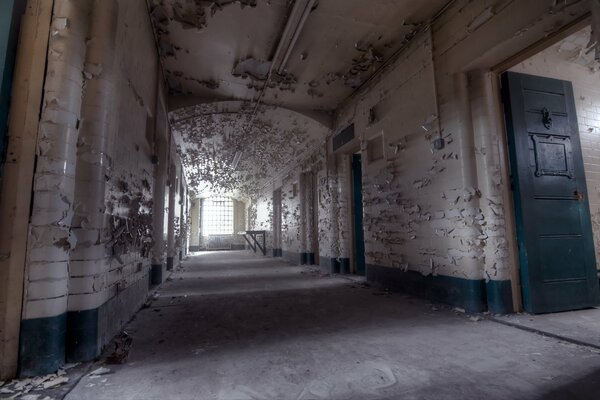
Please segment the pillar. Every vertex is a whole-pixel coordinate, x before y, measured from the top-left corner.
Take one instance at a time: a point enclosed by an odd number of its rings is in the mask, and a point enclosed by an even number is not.
[[[172,163],[169,170],[169,190],[168,213],[168,222],[167,245],[167,270],[172,270],[174,265],[174,257],[176,256],[175,233],[175,221],[176,215],[175,210],[176,204],[176,194],[178,186],[177,177],[177,169]]]
[[[55,0],[52,28],[48,51],[46,82],[37,143],[38,155],[34,177],[33,200],[28,237],[23,317],[20,336],[20,376],[28,376],[55,372],[65,359],[65,343],[69,273],[69,253],[75,242],[71,232],[75,187],[75,173],[77,150],[77,140],[82,97],[85,56],[90,7],[90,2],[85,0]]]
[[[190,244],[189,248],[191,252],[195,252],[200,250],[200,199],[196,198],[191,200],[190,219]]]
[[[477,165],[479,188],[482,194],[480,202],[480,207],[485,218],[485,222],[482,233],[485,238],[484,257],[484,271],[486,282],[486,293],[489,312],[500,314],[512,313],[514,311],[511,273],[510,246],[509,238],[516,236],[508,233],[507,219],[510,222],[511,212],[506,209],[512,206],[511,198],[505,199],[505,192],[509,192],[506,182],[508,177],[504,176],[503,167],[505,160],[503,151],[504,147],[503,139],[504,129],[498,117],[497,98],[495,94],[493,83],[497,78],[496,74],[484,71],[476,71],[469,74],[472,112],[476,148],[480,149],[477,153]]]
[[[167,186],[168,166],[168,145],[165,137],[167,133],[168,127],[166,123],[164,124],[157,124],[157,140],[155,144],[156,162],[154,173],[153,234],[154,241],[152,252],[151,278],[151,284],[156,285],[161,284],[163,280],[163,267],[165,264],[165,241],[164,232],[165,228],[164,224],[165,218],[165,198]],[[163,111],[157,109],[157,115],[161,115]]]
[[[77,155],[72,230],[75,245],[70,254],[70,289],[68,301],[66,358],[70,362],[89,361],[99,355],[100,349],[98,338],[98,309],[108,298],[107,278],[109,267],[106,242],[110,240],[110,233],[108,216],[105,211],[106,176],[110,176],[111,158],[108,144],[111,137],[109,125],[113,101],[114,63],[114,50],[116,38],[117,5],[115,0],[93,0],[89,34],[85,63],[85,90],[82,103],[80,128],[77,143]]]

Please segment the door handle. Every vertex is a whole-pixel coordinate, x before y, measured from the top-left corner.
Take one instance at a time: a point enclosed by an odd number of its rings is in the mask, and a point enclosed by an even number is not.
[[[574,198],[578,201],[584,201],[585,195],[577,190],[575,190],[574,193]]]

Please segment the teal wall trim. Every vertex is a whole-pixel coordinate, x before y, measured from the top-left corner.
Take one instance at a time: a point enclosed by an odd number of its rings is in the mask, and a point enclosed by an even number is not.
[[[272,251],[274,259],[275,258],[282,257],[283,255],[282,249],[273,249]]]
[[[231,249],[232,250],[244,250],[246,249],[246,245],[242,244],[232,244]]]
[[[162,263],[160,264],[153,264],[151,265],[150,278],[150,282],[152,286],[160,285],[162,283],[163,275],[163,265]]]
[[[296,265],[302,265],[302,257],[301,253],[282,251],[282,257],[288,261]]]
[[[2,0],[0,3],[0,163],[3,163],[4,159],[6,143],[6,139],[11,89],[18,37],[20,21],[20,17],[23,13],[26,2],[23,0]],[[2,172],[0,168],[0,177]]]
[[[350,274],[350,259],[348,258],[340,258],[339,261],[339,265],[340,265],[339,269],[339,273],[342,274]]]
[[[314,253],[304,252],[300,254],[301,265],[314,265],[315,263],[315,257]]]
[[[65,360],[65,350],[67,317],[67,313],[54,317],[31,319],[21,321],[19,354],[19,377],[28,377],[48,374],[56,372],[58,368],[64,364]]]
[[[173,271],[174,261],[174,257],[167,257],[167,261],[166,266],[167,270],[171,271],[172,269]]]
[[[66,346],[66,362],[82,362],[92,360],[99,355],[98,334],[98,308],[91,310],[67,312],[67,319]]]
[[[435,301],[447,304],[464,309],[467,312],[483,312],[487,310],[486,284],[484,280],[473,280],[444,276],[424,276],[418,272],[412,271],[404,272],[400,269],[373,265],[367,265],[367,280],[371,282],[376,282],[390,289],[402,291],[418,297],[422,297]]]
[[[202,249],[201,248],[200,246],[189,246],[189,252],[198,252]]]
[[[320,269],[322,273],[331,274],[338,274],[340,270],[340,265],[337,259],[323,256],[320,256]]]
[[[491,280],[486,282],[486,286],[488,309],[492,314],[507,314],[514,313],[514,308],[512,296],[512,288],[511,281],[506,280],[502,281],[497,281]]]

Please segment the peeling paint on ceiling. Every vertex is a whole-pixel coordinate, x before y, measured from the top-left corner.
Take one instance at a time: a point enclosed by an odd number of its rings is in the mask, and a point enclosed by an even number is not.
[[[195,190],[196,194],[207,194],[222,193],[244,198],[249,198],[256,194],[268,183],[270,178],[285,172],[290,166],[290,160],[298,159],[322,143],[328,131],[327,127],[307,117],[292,111],[271,106],[261,106],[254,116],[254,108],[251,103],[231,102],[224,102],[185,108],[172,113],[172,122],[178,150],[182,157],[189,186]],[[233,162],[238,157],[240,162]]]
[[[329,132],[324,126],[302,116],[317,112],[328,114],[365,82],[399,49],[414,38],[416,32],[446,5],[447,0],[391,0],[372,2],[361,0],[320,0],[316,6],[306,7],[300,17],[292,12],[296,3],[288,0],[229,0],[215,1],[193,0],[149,0],[152,19],[169,88],[170,104],[183,104],[192,106],[171,113],[189,181],[201,191],[209,188],[230,191],[236,189],[247,194],[266,184],[268,177],[275,174],[301,151],[325,138]],[[230,110],[226,113],[207,110],[229,101],[247,104],[238,110]],[[238,151],[244,153],[236,171],[228,167]],[[291,35],[285,24],[303,21]],[[281,52],[280,42],[289,44]],[[192,109],[193,117],[183,116]]]

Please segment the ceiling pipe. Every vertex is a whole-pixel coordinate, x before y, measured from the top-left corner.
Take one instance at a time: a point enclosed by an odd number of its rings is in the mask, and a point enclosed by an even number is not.
[[[250,122],[251,123],[256,115],[262,99],[270,82],[274,72],[280,73],[283,72],[295,45],[312,10],[317,0],[296,0],[293,6],[274,55],[267,77],[257,100]]]
[[[290,32],[293,30],[293,34],[289,40],[289,44],[285,45],[287,38],[286,36],[282,36],[278,49],[281,53],[285,47],[285,52],[280,62],[277,58],[278,54],[277,51],[273,61],[271,71],[276,71],[279,73],[283,72],[285,68],[297,41],[302,31],[310,13],[312,10],[317,0],[298,0],[294,3],[294,7],[286,26]],[[292,19],[299,11],[301,13],[297,22]]]

